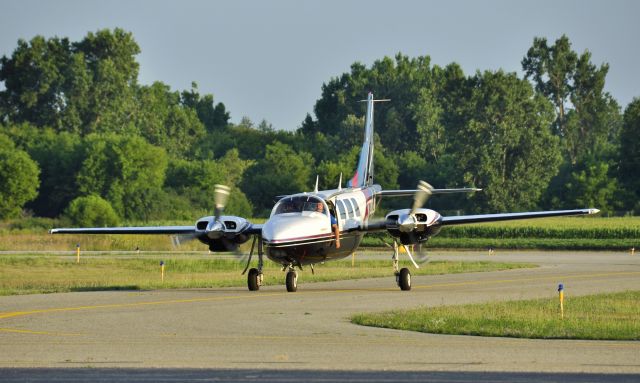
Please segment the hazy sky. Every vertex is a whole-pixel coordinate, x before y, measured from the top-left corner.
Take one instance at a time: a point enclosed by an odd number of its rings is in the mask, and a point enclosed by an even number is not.
[[[257,0],[201,1],[120,0],[112,1],[77,0],[0,0],[0,55],[11,55],[19,38],[28,40],[36,35],[68,37],[73,41],[81,40],[88,31],[119,27],[132,32],[142,51],[138,57],[141,83],[165,82],[175,90],[190,89],[192,80],[197,82],[201,93],[213,93],[215,100],[225,103],[234,123],[246,115],[256,123],[265,118],[277,129],[296,129],[319,97],[322,83],[349,70],[351,64],[357,60],[369,66],[376,60],[400,52],[411,57],[429,55],[433,64],[444,66],[455,61],[469,74],[479,70],[504,70],[521,72],[520,62],[536,36],[545,37],[552,43],[564,33],[568,36],[576,52],[591,51],[594,64],[610,63],[606,88],[623,108],[635,97],[640,96],[640,45],[640,1],[564,1],[558,0],[514,1],[398,1],[386,0],[354,1]]]

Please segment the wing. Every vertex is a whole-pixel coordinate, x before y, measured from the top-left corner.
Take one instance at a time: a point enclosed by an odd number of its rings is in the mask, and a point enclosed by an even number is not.
[[[439,224],[443,226],[450,225],[499,221],[525,219],[560,216],[581,215],[587,215],[599,213],[599,209],[588,208],[590,209],[563,210],[513,213],[487,214],[440,217]]]
[[[195,226],[156,226],[154,227],[114,227],[92,228],[55,228],[50,230],[50,234],[163,234],[167,235],[176,234],[193,234],[197,232]]]
[[[376,195],[381,196],[399,197],[410,196],[414,196],[420,190],[416,189],[407,189],[403,190],[382,190],[376,193]],[[431,194],[442,194],[461,193],[465,193],[481,191],[483,189],[475,188],[451,188],[449,189],[431,189]]]

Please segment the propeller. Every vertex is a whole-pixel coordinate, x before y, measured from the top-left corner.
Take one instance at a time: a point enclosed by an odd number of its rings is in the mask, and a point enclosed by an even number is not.
[[[205,230],[205,234],[211,239],[216,239],[220,238],[223,234],[225,229],[224,224],[221,220],[221,217],[229,197],[230,193],[230,189],[227,185],[216,184],[214,191],[214,201],[215,205],[214,214],[214,218],[207,226]]]
[[[214,200],[215,206],[214,215],[216,218],[218,221],[223,212],[229,197],[230,193],[230,189],[227,185],[216,184],[214,190]]]
[[[408,214],[404,214],[398,217],[398,227],[400,231],[407,233],[411,235],[418,225],[416,216],[415,215],[416,211],[424,205],[424,204],[432,194],[433,187],[424,181],[419,181],[416,192],[414,195],[414,202],[410,211]]]
[[[428,199],[432,194],[433,187],[426,182],[421,180],[418,184],[416,193],[414,195],[414,202],[409,215],[414,215],[417,209],[421,208]]]

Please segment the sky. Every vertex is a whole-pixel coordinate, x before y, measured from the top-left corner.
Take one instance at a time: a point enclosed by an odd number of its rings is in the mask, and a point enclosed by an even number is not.
[[[191,89],[191,83],[196,81],[201,94],[212,93],[216,102],[223,102],[236,124],[246,115],[256,124],[265,118],[276,129],[295,130],[320,97],[322,84],[350,70],[351,64],[357,61],[369,66],[375,61],[399,52],[410,57],[430,56],[432,64],[443,66],[456,61],[469,76],[477,71],[502,69],[522,75],[521,62],[535,37],[545,37],[551,44],[564,33],[568,36],[575,51],[579,53],[590,50],[593,64],[608,63],[610,67],[605,88],[623,108],[635,97],[640,97],[639,61],[640,1],[626,0],[545,0],[527,1],[505,0],[452,0],[448,1],[376,0],[261,0],[180,1],[152,0],[0,0],[0,56],[11,56],[19,39],[31,40],[35,35],[66,37],[78,42],[90,31],[119,27],[131,32],[141,48],[139,82],[147,85],[159,80],[180,91]]]

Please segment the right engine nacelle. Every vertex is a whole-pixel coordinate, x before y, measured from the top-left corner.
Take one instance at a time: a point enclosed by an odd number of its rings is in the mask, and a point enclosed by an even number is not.
[[[441,217],[439,213],[430,209],[420,208],[412,215],[410,214],[411,210],[407,209],[396,210],[391,212],[386,215],[387,227],[387,231],[394,237],[399,239],[402,244],[416,244],[420,242],[426,242],[431,236],[435,235],[440,231],[441,227],[439,223]]]

